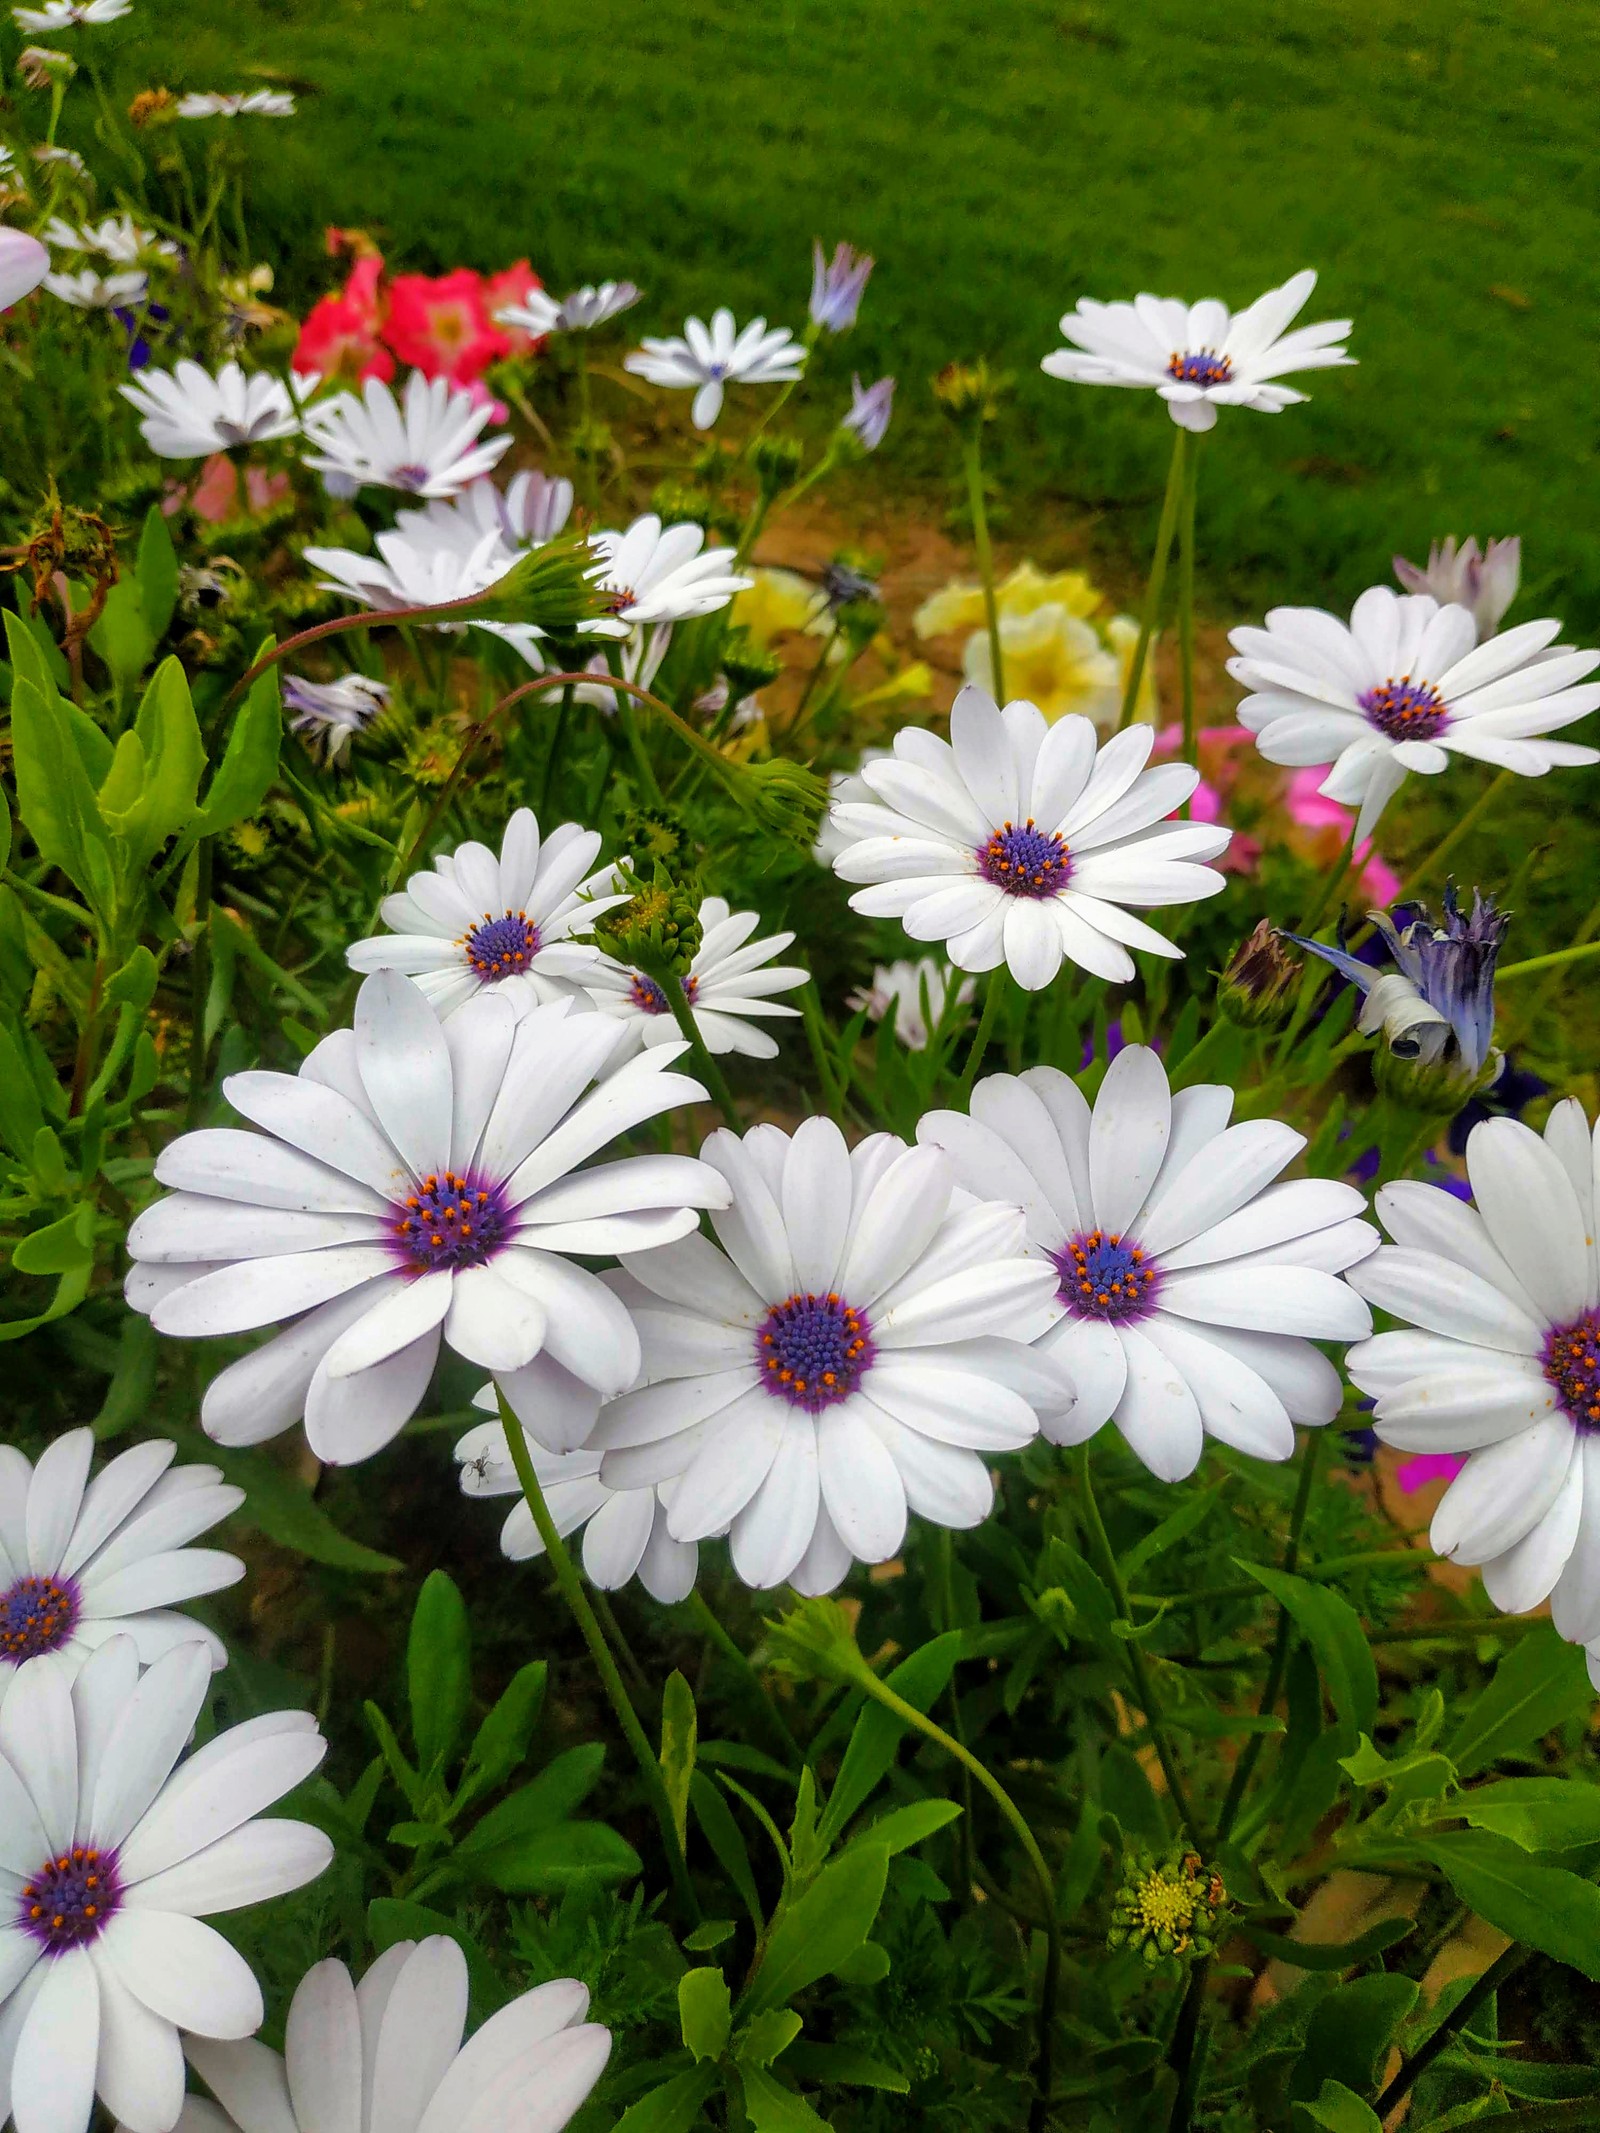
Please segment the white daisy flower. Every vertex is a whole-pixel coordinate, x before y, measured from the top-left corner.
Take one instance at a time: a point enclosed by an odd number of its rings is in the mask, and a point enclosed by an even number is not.
[[[696,1227],[695,1208],[726,1203],[727,1185],[703,1163],[668,1155],[626,1156],[581,1173],[575,1168],[630,1128],[706,1093],[694,1079],[667,1071],[684,1047],[652,1049],[612,1069],[624,1033],[610,1020],[556,1000],[519,1016],[511,1000],[488,990],[441,1024],[425,995],[399,972],[380,970],[361,986],[354,1028],[337,1031],[308,1054],[297,1075],[248,1071],[225,1082],[227,1100],[262,1132],[215,1129],[183,1134],[157,1157],[156,1179],[176,1190],[140,1214],[129,1235],[128,1300],[162,1332],[182,1338],[230,1335],[293,1319],[288,1330],[219,1374],[207,1388],[201,1421],[224,1444],[259,1443],[302,1418],[315,1455],[334,1464],[368,1458],[397,1434],[425,1396],[441,1342],[493,1374],[530,1430],[554,1449],[584,1442],[601,1401],[634,1382],[640,1347],[627,1313],[598,1278],[563,1256],[645,1252]]]
[[[137,381],[118,388],[141,415],[140,431],[148,447],[160,457],[192,458],[294,435],[301,427],[301,414],[295,403],[315,388],[316,378],[296,377],[294,395],[278,376],[260,372],[247,374],[236,361],[228,361],[214,375],[185,357],[170,372],[146,368]]]
[[[1048,1066],[986,1079],[974,1090],[970,1114],[931,1113],[919,1123],[918,1140],[945,1150],[967,1188],[1018,1199],[1026,1212],[1029,1252],[1053,1272],[1057,1284],[1040,1352],[1072,1381],[1079,1397],[1069,1413],[1041,1418],[1054,1443],[1081,1444],[1110,1418],[1139,1459],[1162,1480],[1180,1480],[1195,1470],[1206,1433],[1253,1457],[1286,1460],[1294,1449],[1294,1425],[1325,1425],[1342,1404],[1339,1375],[1311,1341],[1361,1338],[1371,1329],[1368,1307],[1338,1276],[1375,1249],[1378,1239],[1355,1187],[1321,1178],[1274,1182],[1305,1146],[1305,1136],[1270,1118],[1229,1125],[1235,1094],[1225,1086],[1197,1085],[1173,1094],[1157,1053],[1129,1045],[1110,1064],[1092,1109],[1072,1078]]]
[[[132,11],[132,0],[48,0],[41,8],[17,6],[12,9],[13,20],[24,30],[47,33],[78,26],[99,26],[122,18]]]
[[[286,92],[260,90],[246,93],[193,92],[183,95],[178,102],[177,116],[186,120],[247,115],[280,118],[295,115],[295,96]]]
[[[896,1037],[908,1050],[922,1052],[944,1017],[953,972],[950,966],[929,956],[915,960],[899,960],[875,967],[871,987],[852,996],[849,1004],[854,1011],[864,1011],[875,1024],[891,1016]],[[974,999],[975,981],[969,977],[961,980],[956,998],[962,1006]]]
[[[400,400],[385,382],[369,377],[360,395],[344,391],[306,413],[304,433],[317,450],[307,456],[305,464],[342,484],[383,486],[426,497],[451,497],[490,470],[513,442],[509,433],[482,439],[480,434],[493,415],[493,402],[478,400],[443,376],[431,380],[413,370]]]
[[[555,332],[593,330],[638,302],[641,291],[629,281],[585,285],[559,302],[542,289],[530,291],[522,302],[495,312],[496,323],[539,337]]]
[[[142,270],[127,270],[102,276],[92,268],[85,267],[73,273],[47,273],[43,278],[43,286],[51,294],[76,309],[91,310],[133,309],[142,305],[148,293],[148,278]],[[131,388],[122,387],[127,395]]]
[[[57,248],[97,254],[124,266],[132,266],[153,253],[165,259],[175,259],[180,255],[177,244],[135,224],[130,214],[105,216],[99,223],[75,225],[58,216],[51,217],[43,232],[44,242]]]
[[[67,170],[80,179],[88,179],[87,167],[81,155],[75,150],[62,146],[45,143],[36,146],[30,151],[33,158],[44,170]],[[19,56],[19,67],[32,56],[39,56],[25,52]]]
[[[433,872],[419,872],[379,907],[390,933],[355,942],[346,952],[351,968],[365,972],[389,968],[411,976],[442,1020],[487,989],[508,998],[519,1013],[548,1000],[581,999],[601,960],[598,948],[572,936],[590,930],[595,915],[627,900],[610,865],[596,869],[602,837],[572,822],[563,823],[542,838],[534,812],[524,807],[510,816],[498,858],[484,843],[470,842],[435,858]]]
[[[1227,827],[1167,820],[1194,792],[1200,775],[1180,762],[1145,769],[1155,738],[1151,726],[1133,726],[1100,746],[1092,720],[1072,714],[1050,725],[1036,707],[1018,699],[1001,711],[983,690],[968,684],[951,709],[951,742],[911,727],[896,735],[892,759],[862,764],[859,774],[875,796],[874,804],[834,803],[829,821],[846,841],[832,863],[842,880],[871,884],[850,896],[851,907],[867,916],[899,918],[913,941],[946,941],[950,962],[963,971],[988,971],[1003,963],[1026,990],[1040,990],[1054,979],[1064,959],[1116,984],[1135,976],[1130,947],[1176,958],[1183,953],[1124,907],[1187,903],[1219,893],[1225,878],[1202,863],[1221,854],[1231,839]]]
[[[1404,1323],[1351,1350],[1346,1360],[1351,1379],[1376,1401],[1374,1428],[1384,1442],[1406,1451],[1468,1455],[1434,1515],[1429,1540],[1439,1555],[1480,1567],[1489,1598],[1505,1612],[1525,1612],[1549,1598],[1559,1633],[1578,1643],[1600,1638],[1600,1275],[1596,1255],[1595,1150],[1581,1104],[1572,1097],[1554,1106],[1542,1137],[1515,1119],[1491,1118],[1473,1128],[1465,1153],[1474,1206],[1432,1185],[1398,1182],[1379,1191],[1376,1209],[1392,1241],[1350,1276],[1363,1296]]]
[[[503,492],[487,477],[472,482],[452,500],[433,500],[421,508],[403,508],[396,513],[396,524],[409,535],[423,528],[470,551],[489,533],[496,533],[510,556],[551,541],[564,530],[572,510],[574,491],[571,481],[527,469],[515,475]]]
[[[459,521],[448,527],[422,523],[422,513],[413,513],[414,524],[377,533],[375,555],[312,545],[303,551],[306,564],[322,574],[319,585],[378,612],[446,605],[471,598],[493,587],[511,569],[514,559],[496,530],[485,531],[469,549],[465,544],[468,529]],[[544,659],[538,647],[544,633],[537,625],[478,620],[470,624],[446,621],[426,625],[452,634],[469,626],[497,635],[514,648],[535,671],[543,671]],[[599,633],[607,624],[580,624],[580,633]]]
[[[709,895],[700,903],[701,944],[680,982],[697,1028],[709,1052],[768,1059],[778,1056],[778,1043],[748,1018],[797,1017],[800,1011],[771,997],[806,984],[810,974],[803,966],[771,966],[771,959],[790,947],[796,937],[791,931],[752,941],[761,918],[754,912],[733,913],[724,898]],[[620,1019],[630,1032],[630,1048],[678,1042],[678,1025],[658,981],[602,953],[581,981],[599,1012]]]
[[[645,338],[640,349],[624,357],[624,368],[660,386],[695,390],[690,419],[698,430],[712,428],[721,412],[726,383],[762,384],[794,381],[802,374],[806,351],[786,329],[769,329],[764,318],[759,316],[739,331],[730,310],[719,307],[708,326],[697,317],[689,317],[682,337]]]
[[[226,1650],[212,1632],[174,1609],[174,1604],[231,1586],[245,1575],[245,1565],[234,1555],[185,1545],[237,1510],[245,1492],[222,1482],[220,1470],[209,1466],[171,1467],[176,1448],[170,1441],[154,1440],[117,1455],[90,1481],[94,1432],[81,1427],[56,1438],[33,1465],[15,1446],[0,1445],[0,1693],[19,1665],[46,1655],[71,1678],[94,1650],[118,1633],[131,1636],[141,1662],[149,1665],[180,1641],[203,1641],[215,1668],[226,1665]]]
[[[1036,1432],[1035,1404],[1067,1405],[1071,1392],[1022,1345],[1042,1324],[1055,1284],[1053,1270],[1028,1257],[1021,1210],[960,1194],[946,1158],[879,1133],[850,1150],[833,1121],[814,1116],[790,1135],[771,1125],[711,1135],[701,1153],[728,1181],[731,1203],[711,1217],[718,1244],[695,1234],[652,1254],[622,1254],[624,1273],[610,1278],[632,1311],[644,1352],[641,1385],[605,1409],[588,1448],[605,1451],[601,1479],[619,1490],[676,1482],[668,1508],[668,1532],[688,1543],[730,1528],[733,1565],[744,1582],[763,1589],[788,1580],[806,1594],[832,1590],[855,1559],[878,1563],[901,1549],[909,1511],[937,1524],[966,1529],[988,1516],[994,1491],[985,1458],[1026,1444]]]
[[[617,619],[631,626],[678,622],[717,612],[753,582],[731,570],[736,551],[725,548],[706,550],[704,528],[687,522],[665,526],[653,512],[635,519],[625,531],[603,531],[592,537],[606,564],[599,583],[610,594]]]
[[[1406,593],[1430,595],[1442,604],[1457,604],[1472,610],[1479,638],[1491,637],[1519,591],[1521,572],[1521,546],[1519,537],[1488,538],[1481,551],[1475,536],[1459,544],[1453,535],[1430,545],[1426,567],[1417,565],[1398,555],[1392,557],[1395,574]]]
[[[1556,619],[1525,623],[1477,644],[1477,625],[1469,608],[1379,586],[1361,594],[1347,624],[1319,609],[1281,608],[1268,612],[1265,628],[1234,629],[1228,672],[1249,690],[1237,713],[1268,761],[1295,767],[1333,765],[1319,791],[1342,805],[1360,805],[1355,836],[1368,838],[1408,770],[1431,775],[1445,770],[1452,752],[1533,777],[1556,766],[1600,762],[1596,748],[1541,738],[1600,707],[1600,682],[1582,682],[1600,662],[1600,653],[1553,645],[1562,627]]]
[[[1131,302],[1104,303],[1085,297],[1060,320],[1060,332],[1074,346],[1047,354],[1040,367],[1049,375],[1074,382],[1156,390],[1167,401],[1173,421],[1192,431],[1210,430],[1222,404],[1275,413],[1307,396],[1276,381],[1293,372],[1355,363],[1342,346],[1352,327],[1348,318],[1287,330],[1315,288],[1316,272],[1307,268],[1236,315],[1215,298],[1193,304],[1141,294]]]
[[[221,1733],[179,1763],[210,1685],[208,1648],[190,1641],[161,1656],[141,1678],[133,1639],[115,1636],[70,1681],[50,1660],[33,1660],[13,1677],[0,1705],[0,1879],[11,1916],[0,1928],[0,2118],[9,2112],[19,2133],[86,2133],[96,2097],[134,2133],[167,2133],[184,2105],[183,2038],[248,2038],[264,2019],[261,1991],[245,1959],[202,1918],[286,1894],[321,1874],[334,1853],[328,1836],[302,1822],[257,1817],[317,1769],[326,1747],[309,1713],[275,1711]]]
[[[283,683],[283,704],[291,714],[290,728],[305,735],[310,746],[320,744],[326,763],[335,764],[345,755],[352,741],[386,707],[391,689],[386,681],[352,671],[324,684],[295,676],[286,676]]]
[[[550,1981],[510,2001],[463,2043],[469,1995],[466,1961],[456,1940],[444,1935],[393,1944],[371,1964],[358,1988],[338,1959],[324,1960],[306,1973],[289,2004],[283,2055],[254,2040],[231,2043],[185,2038],[186,2053],[222,2108],[192,2096],[186,2100],[176,2133],[464,2133],[560,2133],[588,2096],[610,2056],[611,2032],[587,2020],[589,1990],[572,1978]]]
[[[525,1432],[529,1455],[558,1534],[564,1540],[582,1528],[581,1564],[591,1583],[605,1592],[620,1589],[635,1576],[660,1605],[677,1604],[692,1592],[698,1569],[698,1543],[674,1541],[666,1525],[672,1485],[615,1490],[600,1480],[602,1453],[587,1447],[566,1453],[549,1453]],[[503,1424],[498,1419],[472,1427],[456,1444],[463,1492],[474,1497],[515,1495],[519,1498],[502,1525],[500,1544],[504,1555],[513,1562],[535,1559],[545,1551],[505,1443]],[[475,1395],[473,1405],[498,1413],[492,1385]]]

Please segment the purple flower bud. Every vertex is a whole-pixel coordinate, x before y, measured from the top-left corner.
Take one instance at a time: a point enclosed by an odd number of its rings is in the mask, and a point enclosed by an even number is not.
[[[891,417],[896,381],[892,376],[883,377],[864,389],[858,376],[852,376],[852,406],[839,427],[855,436],[866,451],[875,451],[883,440]]]
[[[1466,606],[1473,614],[1480,642],[1493,634],[1516,595],[1520,581],[1520,537],[1490,538],[1481,552],[1475,537],[1459,545],[1453,535],[1431,546],[1426,569],[1397,556],[1393,559],[1395,574],[1405,591],[1429,595],[1442,603]]]
[[[826,260],[820,240],[814,240],[814,274],[809,306],[810,319],[816,327],[834,333],[843,332],[855,323],[862,295],[875,263],[873,256],[857,253],[845,242],[836,245],[831,261]]]

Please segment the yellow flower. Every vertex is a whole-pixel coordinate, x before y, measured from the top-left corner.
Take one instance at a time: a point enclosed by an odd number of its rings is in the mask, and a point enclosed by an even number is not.
[[[749,630],[752,642],[764,648],[782,634],[807,630],[824,602],[822,593],[813,583],[793,572],[771,568],[757,568],[749,572],[753,581],[749,588],[736,596],[732,606],[732,622]]]
[[[909,663],[888,679],[872,688],[855,700],[856,708],[887,703],[906,698],[925,699],[932,693],[932,673],[926,662]]]
[[[1105,638],[1117,658],[1119,669],[1118,694],[1120,699],[1126,685],[1140,631],[1140,624],[1130,615],[1116,615],[1104,625]],[[1159,724],[1159,711],[1155,673],[1155,656],[1158,639],[1152,635],[1133,716],[1133,723]]]
[[[1054,603],[1019,615],[1001,616],[999,629],[1006,698],[1023,698],[1037,705],[1050,722],[1072,713],[1087,715],[1103,728],[1114,726],[1120,702],[1119,662],[1090,623]],[[978,630],[969,637],[963,652],[963,668],[968,679],[993,692],[994,680],[987,631]]]
[[[1101,604],[1102,595],[1085,573],[1070,570],[1046,575],[1030,560],[1023,560],[996,588],[996,607],[1001,617],[1026,615],[1046,606],[1059,606],[1072,616],[1087,617]],[[923,638],[985,627],[986,618],[982,586],[955,581],[925,602],[913,618],[917,635]]]

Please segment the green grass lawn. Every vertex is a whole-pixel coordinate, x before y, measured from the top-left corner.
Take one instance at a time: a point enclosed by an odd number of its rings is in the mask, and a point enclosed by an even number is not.
[[[803,316],[811,235],[849,236],[881,260],[848,360],[901,376],[900,477],[942,464],[926,380],[946,360],[986,352],[1017,378],[1000,445],[1021,495],[1004,530],[1026,541],[1032,497],[1089,517],[1106,553],[1126,557],[1147,542],[1168,449],[1167,419],[1148,397],[1054,384],[1036,366],[1077,294],[1217,293],[1238,304],[1307,262],[1323,274],[1310,315],[1352,314],[1359,370],[1312,377],[1313,403],[1275,419],[1226,414],[1207,448],[1203,508],[1208,604],[1222,614],[1277,600],[1342,601],[1444,532],[1522,532],[1531,594],[1589,630],[1600,627],[1600,549],[1593,539],[1594,357],[1600,266],[1592,127],[1600,16],[1540,0],[1425,0],[1401,11],[1375,1],[1089,4],[1082,0],[855,0],[231,0],[140,0],[140,15],[109,33],[121,86],[223,87],[288,77],[306,92],[296,123],[251,122],[260,248],[284,263],[291,297],[321,286],[320,229],[330,221],[380,229],[397,261],[491,267],[525,251],[553,284],[627,273],[647,287],[642,320],[659,331],[719,301],[796,325]]]

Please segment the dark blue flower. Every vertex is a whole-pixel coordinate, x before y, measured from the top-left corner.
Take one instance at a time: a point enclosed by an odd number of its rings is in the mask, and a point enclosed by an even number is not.
[[[136,310],[119,306],[114,308],[114,315],[123,328],[127,339],[127,364],[130,371],[139,371],[148,364],[152,351],[143,333],[147,326],[166,324],[170,314],[166,308],[156,303],[149,303]]]

